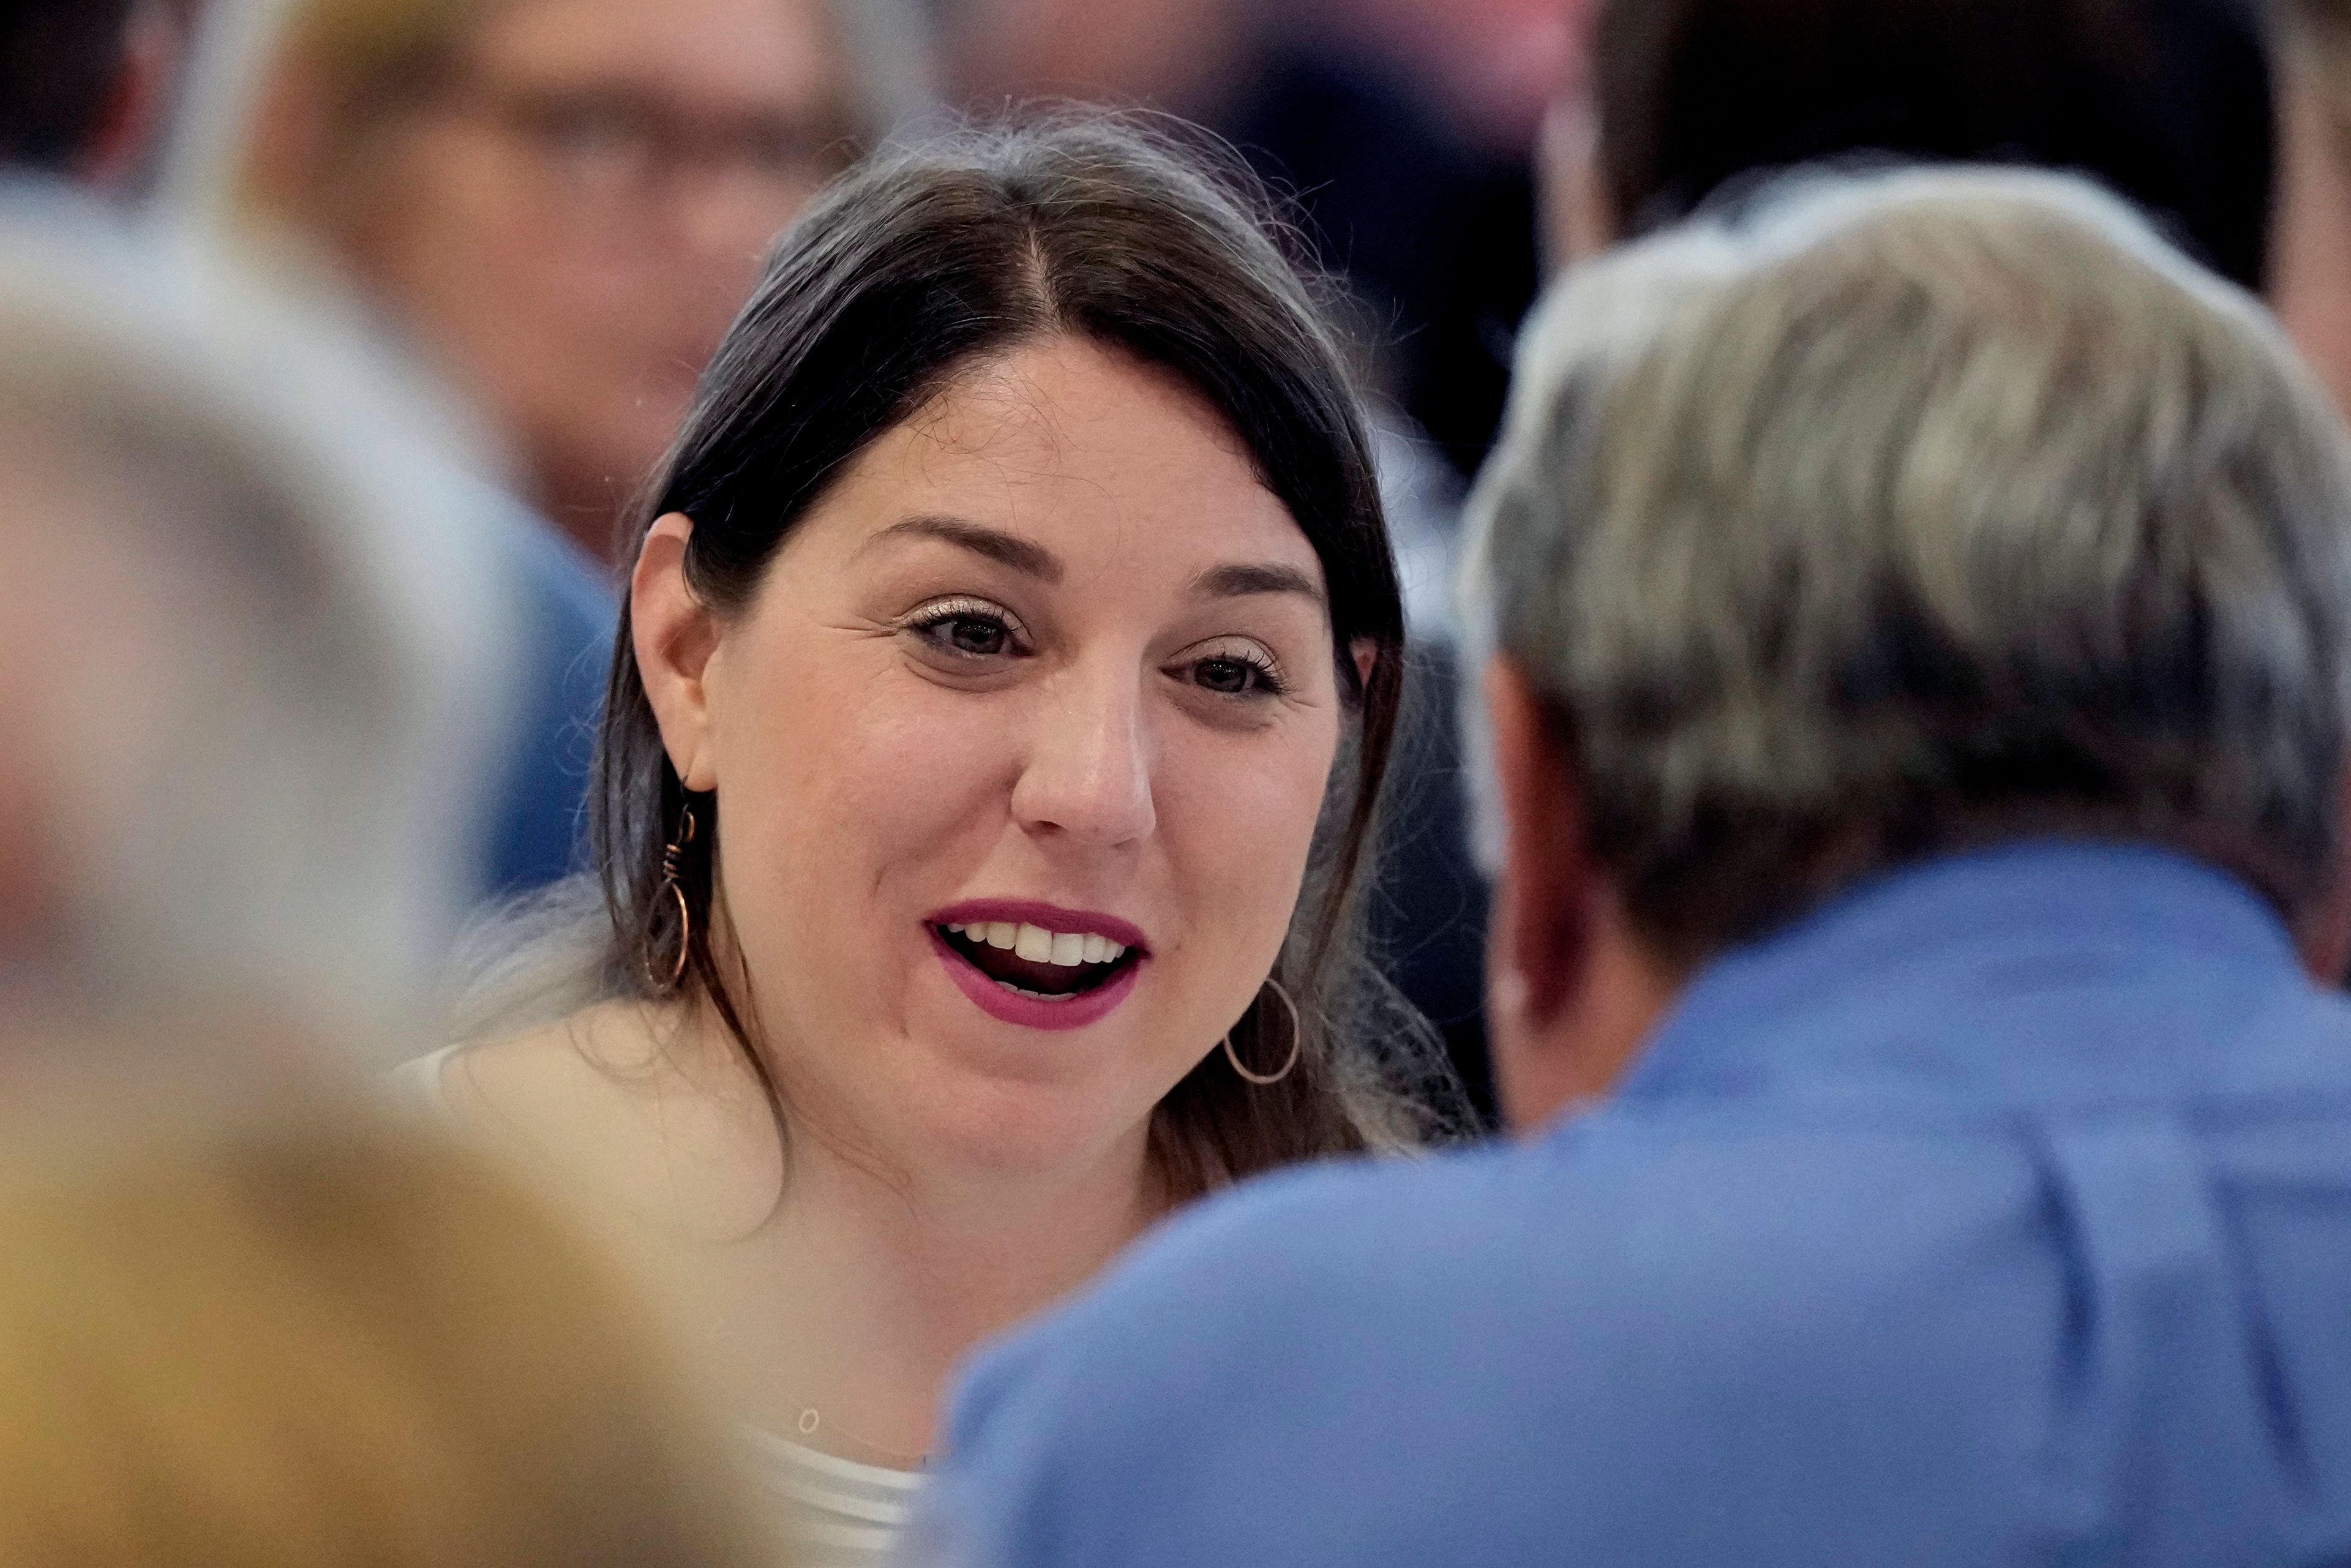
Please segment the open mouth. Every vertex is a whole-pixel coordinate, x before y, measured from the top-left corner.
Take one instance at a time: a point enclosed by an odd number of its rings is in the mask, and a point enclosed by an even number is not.
[[[1066,1002],[1096,991],[1141,961],[1142,952],[1092,933],[1055,933],[1031,925],[998,922],[941,925],[934,928],[951,953],[1008,992],[1042,1002]]]

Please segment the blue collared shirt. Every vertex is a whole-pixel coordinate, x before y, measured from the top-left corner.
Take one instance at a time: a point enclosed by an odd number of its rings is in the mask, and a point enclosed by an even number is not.
[[[2309,983],[2277,918],[2237,882],[2155,850],[2046,842],[1952,859],[1886,876],[1698,977],[1616,1094],[1531,1143],[1423,1162],[1322,1167],[1250,1186],[1170,1225],[1073,1305],[981,1359],[964,1384],[924,1532],[935,1560],[986,1568],[1604,1564],[2332,1564],[2351,1563],[2351,1005]]]

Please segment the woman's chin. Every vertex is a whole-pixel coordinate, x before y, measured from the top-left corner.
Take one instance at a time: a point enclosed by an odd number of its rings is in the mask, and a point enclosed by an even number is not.
[[[1134,1081],[1113,1068],[1120,1056],[1106,1054],[1132,1041],[1102,1041],[1092,1061],[1039,1061],[1035,1041],[975,1039],[964,1033],[925,1052],[925,1069],[897,1105],[902,1113],[910,1110],[908,1144],[929,1164],[996,1177],[1077,1176],[1140,1145],[1164,1085]],[[1073,1049],[1071,1036],[1058,1037],[1063,1049]]]

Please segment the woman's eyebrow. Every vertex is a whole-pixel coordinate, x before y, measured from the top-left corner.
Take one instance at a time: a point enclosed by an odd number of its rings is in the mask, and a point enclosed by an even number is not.
[[[1306,573],[1294,567],[1282,563],[1235,564],[1218,566],[1203,572],[1195,580],[1194,593],[1202,598],[1228,598],[1266,594],[1291,594],[1305,597],[1319,608],[1327,610],[1327,598],[1319,585]]]
[[[935,538],[974,552],[1023,574],[1049,583],[1059,583],[1064,573],[1061,563],[1048,549],[1029,540],[977,522],[950,517],[925,515],[906,518],[878,532],[855,552],[861,556],[890,538],[910,536]]]

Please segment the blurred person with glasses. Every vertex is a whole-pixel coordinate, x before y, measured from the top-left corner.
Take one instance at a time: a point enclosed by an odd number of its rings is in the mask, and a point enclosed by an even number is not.
[[[285,0],[274,26],[248,50],[240,100],[199,106],[222,120],[204,129],[220,155],[218,194],[244,223],[294,229],[349,273],[510,441],[530,500],[596,558],[611,555],[614,518],[673,435],[696,376],[748,291],[769,244],[819,186],[884,132],[914,99],[910,26],[867,0]]]
[[[486,488],[475,512],[529,590],[524,613],[528,709],[514,755],[490,760],[501,802],[482,879],[490,894],[525,894],[575,870],[589,753],[618,610],[607,563],[616,517],[670,441],[702,368],[745,297],[770,243],[820,183],[923,101],[919,30],[885,0],[218,0],[208,21],[167,185],[167,209],[242,267],[262,265],[444,403],[511,495]]]

